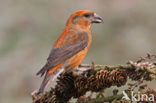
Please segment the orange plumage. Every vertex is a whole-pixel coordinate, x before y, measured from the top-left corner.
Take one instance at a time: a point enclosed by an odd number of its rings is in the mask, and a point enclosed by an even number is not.
[[[46,73],[45,77],[43,81],[37,94],[43,93],[44,90],[47,85],[50,81],[52,79],[54,79],[54,76],[59,74],[61,70],[64,71],[76,69],[80,64],[84,58],[88,51],[88,47],[89,48],[92,41],[92,38],[90,29],[90,25],[93,23],[99,23],[103,22],[102,18],[96,14],[92,11],[88,10],[78,10],[70,16],[61,34],[57,40],[56,41],[53,48],[52,49],[45,65],[37,74],[37,75],[41,74],[41,76],[45,74],[43,73]]]

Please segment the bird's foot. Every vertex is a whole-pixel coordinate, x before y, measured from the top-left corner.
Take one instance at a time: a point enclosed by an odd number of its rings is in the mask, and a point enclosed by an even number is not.
[[[93,64],[89,67],[88,68],[84,67],[77,68],[77,71],[81,72],[81,75],[83,73],[85,77],[87,77],[89,73],[93,68],[94,70],[94,62],[91,63]]]

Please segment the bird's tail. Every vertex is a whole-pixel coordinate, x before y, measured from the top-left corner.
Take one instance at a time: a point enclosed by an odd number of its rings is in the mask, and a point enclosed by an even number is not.
[[[46,74],[39,89],[37,93],[37,95],[38,95],[44,92],[44,90],[46,87],[46,85],[47,87],[53,75],[51,75],[47,73]]]
[[[52,74],[50,74],[47,72],[45,76],[39,89],[37,93],[37,95],[38,95],[44,92],[45,88],[49,85],[50,81],[54,81],[64,70],[65,69],[61,68],[57,70]]]

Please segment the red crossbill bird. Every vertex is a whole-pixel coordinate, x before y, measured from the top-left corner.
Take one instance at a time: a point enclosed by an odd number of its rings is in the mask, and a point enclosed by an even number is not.
[[[62,32],[56,41],[50,53],[46,63],[43,67],[37,74],[43,76],[45,73],[45,77],[41,85],[39,91],[38,89],[37,95],[38,95],[44,92],[45,87],[49,84],[49,82],[54,80],[60,73],[78,68],[78,67],[86,55],[90,46],[92,41],[92,37],[90,29],[90,25],[93,23],[99,23],[103,22],[103,19],[95,13],[93,11],[87,10],[78,10],[71,15],[67,21],[65,26]]]

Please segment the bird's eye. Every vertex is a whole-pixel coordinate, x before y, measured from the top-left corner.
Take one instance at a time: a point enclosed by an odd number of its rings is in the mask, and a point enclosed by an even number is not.
[[[87,13],[83,15],[85,16],[83,17],[89,18],[91,15]]]

